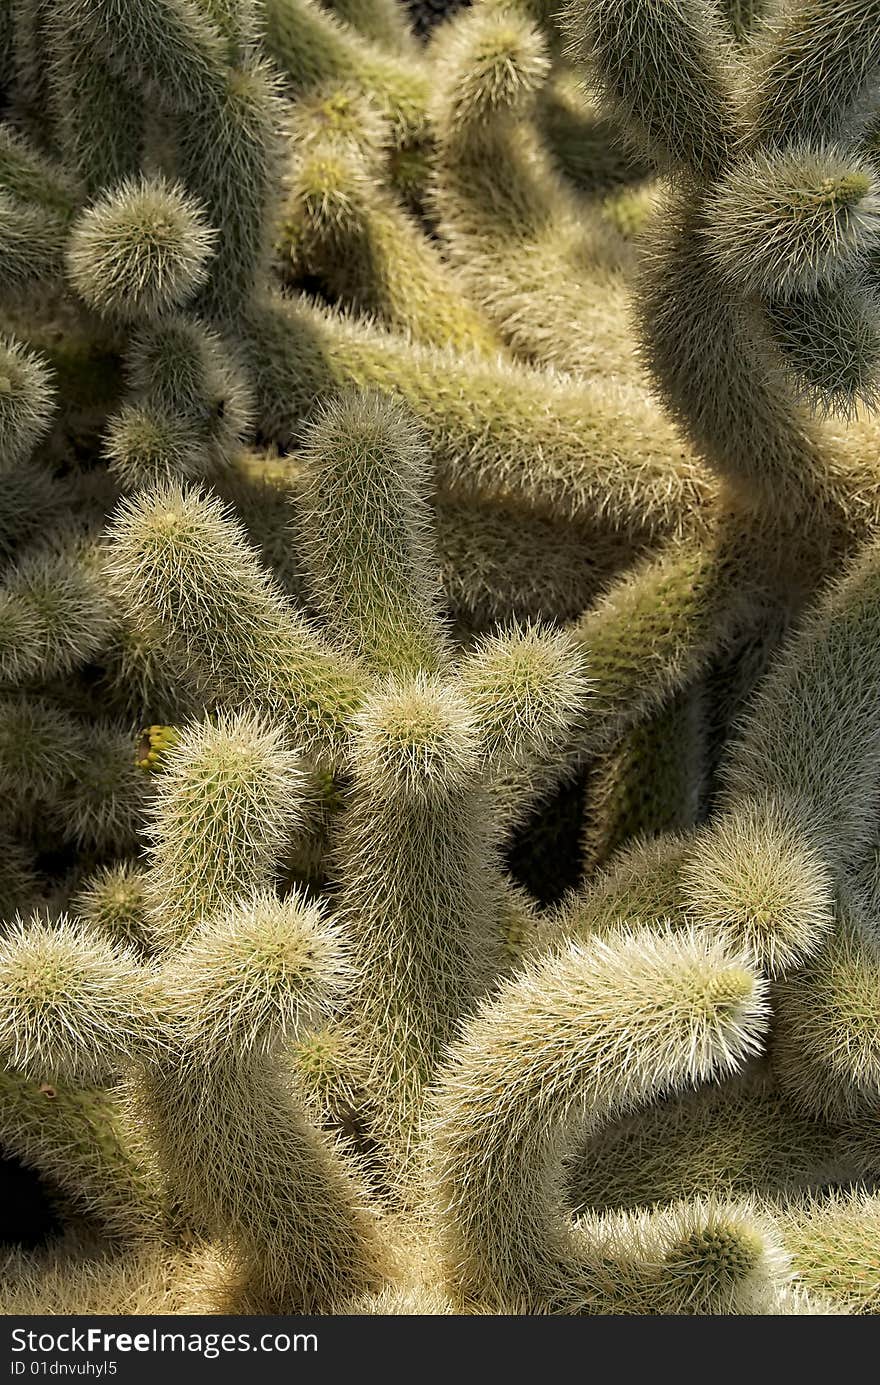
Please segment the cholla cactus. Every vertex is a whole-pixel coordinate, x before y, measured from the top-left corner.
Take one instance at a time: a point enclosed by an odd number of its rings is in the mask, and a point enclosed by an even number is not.
[[[808,1314],[876,1312],[880,1071],[878,831],[880,619],[878,16],[876,0],[662,0],[482,0],[449,10],[427,42],[400,0],[16,0],[1,38],[8,102],[0,128],[0,1152],[31,1170],[58,1223],[50,1243],[3,1254],[0,1304],[7,1313]]]

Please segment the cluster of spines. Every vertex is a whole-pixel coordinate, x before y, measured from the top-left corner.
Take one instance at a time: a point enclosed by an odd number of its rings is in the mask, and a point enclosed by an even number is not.
[[[426,54],[441,76],[433,110],[426,67],[386,5],[266,0],[265,35],[290,93],[365,92],[386,123],[376,147],[343,152],[360,203],[339,237],[309,250],[339,308],[386,317],[382,328],[268,290],[279,105],[251,5],[220,0],[62,0],[48,27],[28,4],[15,7],[16,88],[24,125],[71,166],[63,175],[18,135],[0,143],[0,248],[13,283],[42,279],[74,290],[78,321],[126,370],[102,440],[114,486],[130,491],[100,565],[91,538],[103,497],[79,477],[73,487],[90,522],[46,546],[24,545],[2,588],[9,717],[0,748],[10,792],[8,876],[23,901],[40,888],[16,836],[37,829],[44,807],[99,858],[67,892],[77,923],[35,915],[3,938],[8,997],[0,1035],[13,1070],[86,1085],[133,1068],[119,1142],[105,1144],[107,1204],[145,1205],[163,1185],[226,1246],[211,1273],[234,1310],[479,1311],[804,1312],[771,1229],[751,1207],[701,1197],[658,1213],[564,1219],[544,1196],[559,1151],[513,1141],[498,1178],[493,1146],[537,1105],[564,1125],[573,1109],[600,1121],[743,1063],[763,1035],[761,969],[773,978],[772,1079],[811,1130],[861,1117],[876,1093],[875,938],[863,907],[842,902],[871,845],[873,547],[826,600],[776,665],[724,771],[723,813],[700,833],[638,845],[558,918],[540,919],[503,877],[496,852],[527,809],[598,752],[608,769],[646,741],[656,804],[622,835],[690,826],[702,788],[660,713],[774,608],[782,575],[801,599],[875,523],[866,446],[854,463],[800,412],[777,363],[825,407],[873,397],[876,193],[858,110],[877,63],[870,0],[850,0],[833,36],[822,4],[799,7],[734,57],[712,4],[591,3],[570,17],[576,61],[588,56],[606,110],[679,185],[677,208],[639,292],[646,359],[691,448],[643,393],[617,307],[629,274],[629,249],[559,178],[543,98],[566,74],[560,25],[540,7],[480,4]],[[528,620],[457,656],[431,541],[432,509],[460,546],[473,501],[526,545],[548,519],[607,544],[607,573],[639,560],[569,632]],[[289,1095],[289,1057],[316,1116],[351,1100],[410,1206],[424,1176],[435,1195],[445,1280],[438,1288],[376,1292],[386,1271],[366,1193]],[[207,487],[235,486],[253,407],[263,438],[299,450],[288,462],[302,567],[285,593],[260,559],[278,541],[255,519],[251,539]],[[49,372],[11,340],[0,371],[0,466],[17,477],[0,526],[17,543],[16,519],[31,492],[50,515],[64,502],[28,454],[50,426]],[[134,670],[142,737],[63,680],[102,659],[117,711]],[[573,1056],[567,1027],[582,984],[585,1013],[619,1027],[629,1060],[611,1074],[585,1031]],[[339,907],[332,925],[310,895],[282,891],[320,838]],[[159,726],[165,646],[199,672],[177,725]],[[456,178],[485,152],[489,200],[476,233]],[[484,1030],[512,1060],[506,1108],[485,1069]],[[613,313],[583,315],[574,269],[588,263],[594,292],[616,295]],[[819,1262],[826,1222],[792,1216],[805,1237],[795,1268]],[[805,82],[813,93],[792,143],[778,115]],[[550,1073],[529,1046],[540,1018],[562,1047]],[[733,388],[714,389],[719,354],[745,344]],[[485,1155],[486,1197],[476,1204],[461,1165]],[[88,1139],[90,1106],[64,1107],[71,1138]],[[323,132],[299,157],[339,157],[339,138]],[[456,278],[410,214],[436,222]],[[669,1001],[639,1008],[641,966]],[[140,827],[148,869],[102,861],[132,851]],[[11,1118],[22,1150],[31,1118],[28,1091]],[[70,1181],[102,1180],[78,1146]],[[47,984],[53,967],[69,978],[69,1012]],[[741,42],[754,17],[733,4],[727,21]],[[97,101],[101,136],[89,147],[82,134]],[[496,972],[514,969],[506,988],[480,1003]],[[609,349],[625,386],[599,378]],[[642,55],[651,48],[663,80],[647,82]],[[588,382],[547,373],[546,366],[592,372]],[[526,100],[530,123],[516,135],[510,117]],[[751,86],[740,106],[733,73],[744,71]],[[722,475],[720,492],[693,454]],[[46,1172],[59,1166],[48,1132]]]

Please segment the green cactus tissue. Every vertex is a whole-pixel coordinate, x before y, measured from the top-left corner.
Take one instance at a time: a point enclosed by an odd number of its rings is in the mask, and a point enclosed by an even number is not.
[[[5,0],[0,33],[0,1167],[29,1182],[34,1227],[0,1223],[0,1311],[7,1314],[853,1315],[880,1312],[880,8],[876,0],[472,0]]]

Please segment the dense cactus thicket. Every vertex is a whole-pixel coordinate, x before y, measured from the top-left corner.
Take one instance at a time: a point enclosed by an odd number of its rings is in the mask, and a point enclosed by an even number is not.
[[[539,0],[480,0],[442,12],[385,0],[6,0],[0,6],[0,931],[0,1141],[15,1217],[1,1210],[0,1307],[8,1313],[671,1314],[860,1314],[880,1308],[880,106],[879,0]]]

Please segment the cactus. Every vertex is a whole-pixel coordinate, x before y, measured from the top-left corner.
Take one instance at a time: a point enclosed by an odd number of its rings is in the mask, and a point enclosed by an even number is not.
[[[617,1273],[625,1298],[626,1252],[618,1268],[595,1231],[562,1227],[554,1199],[569,1128],[577,1118],[593,1128],[660,1091],[722,1074],[759,1047],[763,1021],[763,992],[745,967],[716,945],[635,930],[583,948],[578,945],[527,965],[473,1021],[439,1080],[432,1153],[441,1246],[457,1298],[528,1311],[587,1311],[602,1302],[604,1275],[612,1282],[604,1291],[613,1303]]]
[[[157,315],[188,300],[206,276],[213,235],[198,207],[178,188],[144,180],[139,183],[125,182],[92,205],[72,227],[68,255],[68,272],[73,288],[88,305],[102,313],[148,321]]]
[[[567,0],[478,0],[446,11],[424,43],[429,5],[380,0],[12,0],[0,20],[0,931],[0,1154],[36,1181],[48,1208],[42,1243],[0,1249],[5,1313],[452,1315],[849,1315],[880,1311],[876,1185],[880,1170],[878,719],[880,292],[877,0]]]

